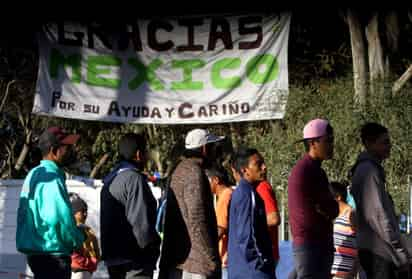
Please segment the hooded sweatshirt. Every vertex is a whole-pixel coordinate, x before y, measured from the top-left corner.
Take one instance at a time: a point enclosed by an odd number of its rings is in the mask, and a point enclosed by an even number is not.
[[[385,174],[380,162],[369,153],[363,151],[358,158],[353,173],[351,190],[356,203],[357,211],[357,241],[359,249],[365,249],[392,262],[398,267],[407,263],[407,253],[402,244],[401,236],[397,222],[394,206],[388,193],[385,188]]]

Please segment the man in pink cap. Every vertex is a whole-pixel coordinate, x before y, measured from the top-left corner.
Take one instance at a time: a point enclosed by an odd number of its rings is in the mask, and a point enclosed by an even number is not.
[[[289,217],[293,239],[293,251],[296,271],[299,278],[311,278],[322,279],[331,278],[330,273],[333,260],[334,247],[333,242],[333,220],[338,214],[338,205],[329,191],[329,184],[327,176],[325,172],[321,167],[322,161],[333,158],[333,150],[334,144],[333,129],[329,122],[323,119],[315,119],[308,122],[305,126],[303,132],[303,141],[305,146],[306,152],[302,159],[299,160],[293,168],[289,177],[288,184],[288,199]]]

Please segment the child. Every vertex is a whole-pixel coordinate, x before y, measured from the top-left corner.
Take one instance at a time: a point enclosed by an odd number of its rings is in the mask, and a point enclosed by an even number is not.
[[[87,216],[87,211],[88,207],[85,201],[79,197],[80,196],[74,193],[69,194],[72,207],[72,211],[78,227],[84,230],[86,236],[86,240],[80,250],[74,252],[71,257],[72,261],[71,267],[72,269],[72,279],[89,279],[92,277],[92,273],[96,271],[98,262],[100,259],[100,253],[98,243],[95,234],[91,228],[85,224]]]
[[[334,221],[334,244],[335,248],[334,259],[331,273],[334,278],[339,278],[350,279],[355,278],[358,268],[358,254],[356,242],[356,232],[354,224],[354,213],[353,208],[346,203],[347,197],[347,191],[346,186],[341,183],[335,182],[330,182],[330,188],[331,192],[334,196],[339,206],[339,214]]]

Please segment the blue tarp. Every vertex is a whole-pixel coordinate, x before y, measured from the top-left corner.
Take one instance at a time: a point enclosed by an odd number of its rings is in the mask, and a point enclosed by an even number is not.
[[[293,268],[293,262],[292,245],[290,241],[280,241],[279,244],[280,260],[277,267],[276,271],[276,275],[278,279],[287,279],[288,276],[290,272]]]

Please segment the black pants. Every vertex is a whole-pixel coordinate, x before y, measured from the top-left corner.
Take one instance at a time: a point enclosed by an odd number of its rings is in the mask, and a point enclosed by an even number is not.
[[[395,265],[391,262],[375,254],[368,250],[359,249],[359,255],[360,263],[364,270],[368,279],[408,279],[408,274],[399,273]]]
[[[71,257],[67,256],[39,255],[27,256],[28,264],[34,275],[34,279],[57,279],[55,278],[64,279],[71,279]]]
[[[109,266],[107,267],[110,279],[152,279],[154,273],[145,271],[144,270],[135,268],[133,264],[132,263],[129,263],[125,264]]]
[[[293,274],[289,274],[289,279],[294,277],[300,279],[329,279],[333,262],[333,257],[334,255],[332,247],[319,247],[319,245],[307,244],[302,245],[293,247],[294,265],[295,269]]]

